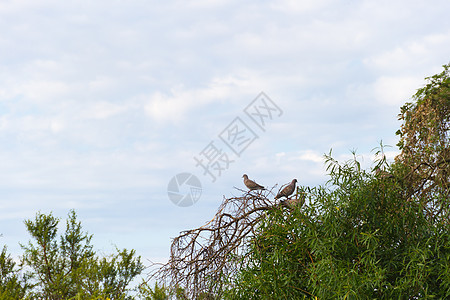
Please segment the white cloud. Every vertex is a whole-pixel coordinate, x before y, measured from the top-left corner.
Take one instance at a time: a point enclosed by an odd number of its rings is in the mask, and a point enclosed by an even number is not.
[[[390,49],[383,51],[365,59],[364,62],[367,66],[383,73],[407,73],[407,71],[412,69],[422,71],[424,77],[431,71],[435,71],[436,71],[435,66],[430,70],[430,66],[437,63],[439,68],[441,64],[447,63],[447,61],[436,61],[436,57],[439,57],[445,54],[450,47],[450,31],[445,30],[437,33],[433,33],[422,36],[418,39],[408,40],[405,42]]]
[[[22,96],[29,100],[38,101],[43,103],[47,103],[52,102],[56,100],[65,100],[60,98],[62,98],[68,94],[70,90],[70,85],[66,82],[61,81],[57,80],[42,80],[32,80],[22,83],[18,85],[13,88],[15,96]]]
[[[83,115],[88,119],[105,119],[117,115],[126,111],[130,109],[130,105],[124,104],[118,104],[105,101],[97,101],[90,103],[85,103],[83,106]]]
[[[420,77],[388,77],[382,76],[373,84],[374,93],[376,100],[385,105],[394,106],[398,107],[404,104],[405,102],[410,101],[411,97],[415,94],[416,90],[421,87],[423,83],[423,79]]]
[[[331,4],[332,1],[328,0],[306,0],[302,1],[290,0],[279,0],[277,1],[273,1],[270,5],[273,9],[282,11],[282,12],[290,14],[307,13],[317,10]]]
[[[114,85],[118,85],[118,83],[114,78],[110,77],[102,76],[100,76],[88,82],[88,86],[90,90],[95,91],[101,91],[111,89],[113,89]]]
[[[323,164],[324,160],[323,154],[320,154],[314,151],[310,150],[305,150],[300,153],[298,157],[294,157],[294,159],[298,159],[307,161],[311,161],[311,162]]]
[[[186,118],[190,111],[203,106],[217,102],[228,100],[232,100],[235,95],[240,92],[245,92],[252,85],[247,79],[229,76],[218,78],[213,78],[209,84],[203,88],[188,89],[182,86],[176,87],[171,90],[169,95],[158,91],[149,96],[150,98],[145,106],[145,111],[150,117],[159,122],[164,122],[168,121],[177,123],[182,121]]]
[[[196,8],[218,8],[222,7],[227,4],[230,4],[231,1],[223,0],[195,0],[193,1],[186,2],[184,1],[179,1],[179,4],[184,5],[188,5],[189,7]]]
[[[54,119],[50,121],[50,128],[53,133],[59,133],[63,131],[65,129],[66,125],[64,121],[65,120]]]

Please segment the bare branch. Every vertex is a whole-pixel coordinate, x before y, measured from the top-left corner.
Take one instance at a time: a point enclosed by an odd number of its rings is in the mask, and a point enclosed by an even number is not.
[[[232,277],[239,268],[246,242],[250,237],[267,211],[273,209],[277,209],[281,206],[268,198],[269,194],[273,194],[271,190],[246,192],[243,196],[224,199],[213,219],[206,224],[198,228],[182,232],[172,242],[169,262],[150,275],[157,280],[164,282],[173,288],[180,287],[184,289],[187,297],[193,299],[202,294],[221,294],[223,279]]]

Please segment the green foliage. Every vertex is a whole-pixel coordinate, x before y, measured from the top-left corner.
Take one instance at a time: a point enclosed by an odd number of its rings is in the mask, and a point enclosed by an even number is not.
[[[19,271],[15,268],[16,264],[11,257],[7,252],[7,248],[8,247],[4,246],[0,254],[0,299],[19,299],[24,298],[26,292],[30,287],[28,283],[26,278],[20,276]]]
[[[299,187],[298,193],[306,196],[305,205],[292,210],[280,209],[268,211],[267,217],[259,226],[247,246],[247,253],[241,257],[243,267],[230,283],[224,297],[231,299],[423,299],[450,299],[450,204],[449,200],[450,152],[449,140],[450,112],[450,65],[446,65],[443,72],[427,79],[429,83],[414,96],[415,103],[407,103],[401,110],[400,119],[404,122],[399,132],[401,153],[392,165],[387,164],[382,144],[377,153],[380,158],[376,161],[375,174],[362,170],[355,154],[353,159],[342,164],[332,158],[331,153],[325,156],[326,166],[330,176],[329,185],[313,188]]]
[[[450,196],[449,192],[450,182],[450,98],[450,64],[447,64],[441,73],[427,78],[427,84],[414,95],[414,102],[406,103],[401,109],[399,118],[403,123],[397,133],[401,137],[398,145],[402,152],[396,159],[395,167],[403,172],[402,176],[405,189],[409,196],[421,202],[426,208],[427,217],[432,222],[439,220],[444,222],[450,218]]]
[[[433,226],[426,221],[422,207],[418,203],[405,201],[401,184],[390,178],[379,178],[361,170],[358,162],[354,159],[341,165],[328,156],[332,188],[319,187],[315,188],[300,187],[301,192],[307,191],[306,206],[289,211],[281,209],[270,211],[248,246],[248,252],[244,259],[245,266],[236,278],[226,295],[229,299],[297,299],[317,297],[321,299],[410,299],[417,297],[428,297],[445,298],[450,296],[450,243],[448,235],[449,225]]]
[[[159,285],[156,281],[153,289],[150,287],[147,281],[143,281],[139,287],[139,294],[138,292],[139,299],[150,300],[164,300],[169,299],[186,300],[189,298],[185,294],[185,290],[179,287],[171,288],[164,285]],[[209,299],[203,295],[199,295],[198,299]]]
[[[142,272],[144,268],[139,257],[135,257],[135,251],[121,250],[117,249],[117,254],[106,257],[98,257],[90,244],[92,236],[82,231],[81,223],[77,221],[75,212],[70,211],[66,224],[66,230],[59,238],[57,233],[59,220],[51,214],[37,213],[35,220],[26,220],[25,225],[33,240],[26,245],[21,245],[24,250],[23,263],[27,268],[26,274],[34,284],[28,295],[32,298],[53,299],[132,299],[128,294],[128,285],[134,278]]]
[[[410,156],[415,157],[427,154],[433,154],[438,155],[446,148],[445,143],[448,139],[448,135],[450,116],[450,64],[443,66],[444,70],[439,74],[425,78],[429,82],[413,96],[414,102],[410,102],[401,107],[400,120],[405,121],[397,132],[400,137],[398,145],[401,150],[404,150],[403,156]]]
[[[141,299],[148,300],[165,300],[169,299],[169,295],[170,293],[169,289],[164,286],[164,285],[160,286],[159,287],[157,282],[156,282],[153,289],[149,286],[147,282],[143,282],[139,287],[139,294]]]

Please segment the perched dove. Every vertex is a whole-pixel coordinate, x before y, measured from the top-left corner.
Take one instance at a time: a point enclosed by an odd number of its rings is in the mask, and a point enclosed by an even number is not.
[[[278,198],[284,197],[288,198],[295,190],[295,186],[296,186],[297,179],[293,179],[291,183],[284,188],[276,195],[275,199],[280,199]]]
[[[305,196],[306,195],[302,194],[298,197],[289,199],[281,200],[280,203],[283,206],[292,209],[298,206],[302,207],[305,201]]]
[[[249,179],[248,178],[248,177],[245,173],[242,177],[244,178],[244,183],[249,190],[265,190],[265,188],[264,187]]]

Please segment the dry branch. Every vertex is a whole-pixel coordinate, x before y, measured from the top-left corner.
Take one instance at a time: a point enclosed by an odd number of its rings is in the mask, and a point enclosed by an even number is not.
[[[252,192],[246,192],[243,196],[224,199],[213,219],[200,228],[184,231],[172,241],[169,261],[151,276],[157,280],[165,282],[170,287],[180,287],[184,289],[186,296],[190,299],[194,299],[201,295],[220,294],[222,287],[222,280],[234,275],[239,268],[246,241],[252,234],[264,216],[264,212],[280,206],[268,198],[271,191]]]

